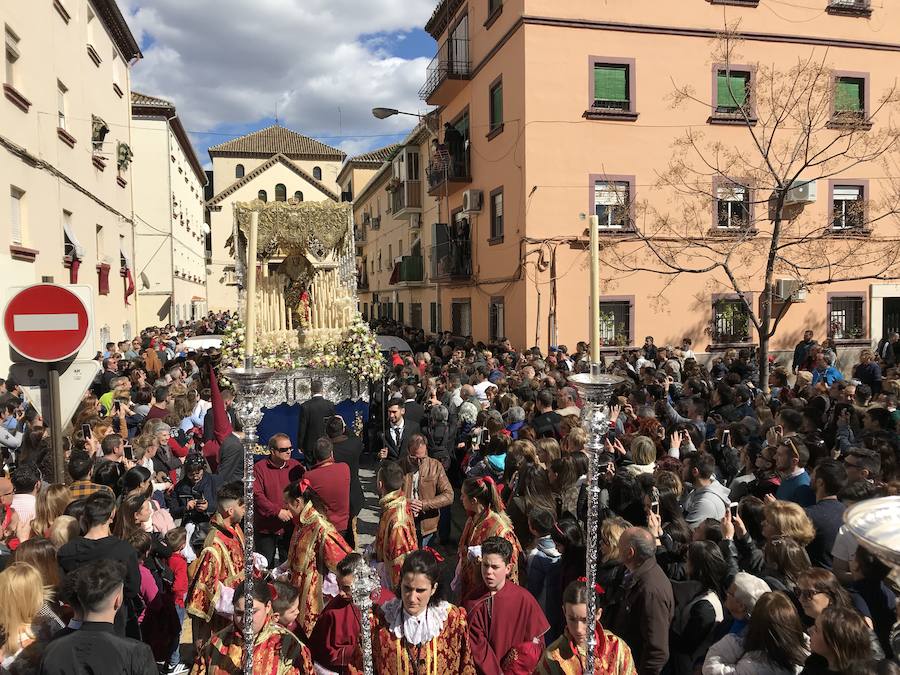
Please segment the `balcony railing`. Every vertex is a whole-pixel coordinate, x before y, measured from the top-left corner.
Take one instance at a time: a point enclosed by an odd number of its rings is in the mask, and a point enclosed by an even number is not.
[[[471,243],[469,239],[443,241],[431,246],[431,278],[437,280],[468,279],[472,276]]]
[[[379,216],[372,217],[371,220],[371,228],[372,230],[376,230],[380,229],[381,221],[381,215],[377,215]]]
[[[449,194],[463,184],[472,183],[471,172],[468,151],[464,150],[458,156],[448,155],[444,158],[437,158],[428,164],[427,171],[429,194],[433,196],[442,193],[446,190]],[[451,189],[451,184],[457,184],[456,188]]]
[[[424,264],[423,257],[419,255],[403,256],[401,260],[397,265],[396,275],[392,275],[398,284],[416,284],[424,282]]]
[[[414,209],[419,210],[422,208],[421,185],[421,181],[417,180],[408,180],[400,183],[396,190],[392,193],[390,198],[391,210],[393,214],[398,215],[407,210]]]
[[[367,227],[360,225],[354,228],[354,238],[357,243],[363,243],[367,241]]]
[[[427,101],[434,95],[443,83],[450,79],[461,80],[468,80],[471,75],[471,65],[469,57],[469,40],[462,38],[450,38],[441,44],[437,53],[428,66],[426,80],[419,92],[420,99]]]

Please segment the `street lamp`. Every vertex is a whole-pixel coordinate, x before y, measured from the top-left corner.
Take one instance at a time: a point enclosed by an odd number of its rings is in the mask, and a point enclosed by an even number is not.
[[[396,115],[407,115],[416,117],[421,119],[423,116],[417,113],[412,113],[396,110],[398,109],[379,107],[374,107],[372,111],[373,116],[378,119],[384,119]]]

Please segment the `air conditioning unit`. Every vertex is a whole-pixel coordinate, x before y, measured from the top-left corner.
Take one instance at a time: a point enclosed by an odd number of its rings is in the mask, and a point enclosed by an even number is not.
[[[793,183],[786,193],[785,200],[785,205],[799,205],[815,203],[817,198],[817,184],[815,180],[808,181],[798,180]]]
[[[421,227],[421,213],[410,213],[409,223],[410,229],[416,230]]]
[[[795,303],[804,302],[807,297],[807,290],[802,287],[802,282],[790,279],[778,279],[776,282],[776,294],[779,299],[785,302],[789,300]]]
[[[470,189],[463,192],[463,213],[476,213],[481,211],[483,206],[483,190]]]

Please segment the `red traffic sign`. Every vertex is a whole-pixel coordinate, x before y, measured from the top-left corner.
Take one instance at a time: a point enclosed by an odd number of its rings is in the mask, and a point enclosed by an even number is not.
[[[40,284],[23,289],[10,300],[4,312],[4,326],[7,337],[13,348],[27,359],[40,362],[54,362],[63,360],[78,352],[88,335],[89,325],[88,310],[81,298],[67,288],[51,284]]]

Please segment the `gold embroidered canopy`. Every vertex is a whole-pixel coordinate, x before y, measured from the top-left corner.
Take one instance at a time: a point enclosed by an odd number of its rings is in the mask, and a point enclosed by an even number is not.
[[[277,250],[287,255],[298,252],[312,252],[321,258],[329,251],[341,251],[346,243],[346,238],[351,230],[348,226],[351,210],[351,203],[337,203],[330,200],[315,202],[299,202],[292,199],[287,201],[265,202],[258,200],[235,203],[235,213],[239,227],[245,238],[248,232],[251,212],[259,212],[258,243],[258,258],[263,259],[270,258]]]

